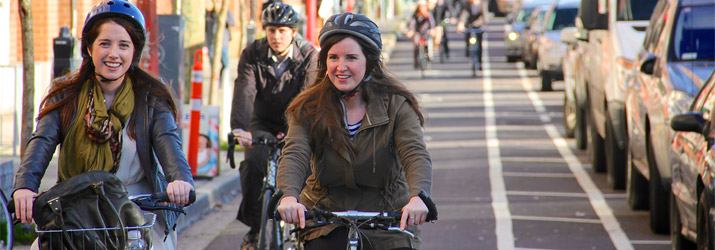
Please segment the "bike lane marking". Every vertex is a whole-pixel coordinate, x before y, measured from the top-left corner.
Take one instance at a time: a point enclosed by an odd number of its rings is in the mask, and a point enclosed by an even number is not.
[[[497,136],[496,118],[494,97],[492,91],[493,90],[489,58],[489,45],[485,34],[482,38],[482,49],[483,57],[482,67],[484,114],[485,122],[485,132],[487,144],[487,148],[489,168],[489,175],[492,201],[491,205],[494,212],[495,220],[495,230],[497,241],[497,246],[499,250],[511,250],[515,249],[514,237],[512,223],[512,216],[509,207],[503,174],[503,167],[500,155],[500,148]]]
[[[535,92],[522,63],[516,63],[518,73],[522,81],[522,87],[527,93],[535,109],[539,115],[544,128],[568,166],[571,171],[575,176],[579,184],[585,192],[594,210],[600,219],[604,227],[615,247],[620,250],[630,250],[634,249],[628,237],[622,229],[612,210],[607,203],[603,194],[590,177],[579,160],[573,153],[565,140],[560,134],[555,125],[550,124],[551,120],[542,101],[536,92]]]

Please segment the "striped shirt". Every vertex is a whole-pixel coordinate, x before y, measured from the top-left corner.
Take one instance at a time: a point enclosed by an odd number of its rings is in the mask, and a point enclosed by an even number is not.
[[[355,135],[360,127],[362,123],[362,120],[361,120],[354,124],[348,124],[348,128],[347,128],[351,137]]]

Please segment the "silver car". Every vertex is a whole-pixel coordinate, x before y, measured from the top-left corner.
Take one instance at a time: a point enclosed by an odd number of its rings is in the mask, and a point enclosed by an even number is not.
[[[554,0],[527,0],[513,13],[507,15],[507,20],[509,24],[505,30],[505,43],[507,62],[514,62],[521,58],[522,54],[521,49],[521,43],[524,35],[524,31],[527,25],[527,22],[532,12],[536,7],[550,5]]]
[[[538,38],[537,49],[537,53],[538,57],[536,62],[537,70],[541,77],[541,91],[548,91],[552,90],[552,80],[563,80],[562,61],[566,48],[566,44],[561,43],[561,31],[562,29],[574,26],[581,0],[560,0],[552,5],[546,13],[544,17]]]

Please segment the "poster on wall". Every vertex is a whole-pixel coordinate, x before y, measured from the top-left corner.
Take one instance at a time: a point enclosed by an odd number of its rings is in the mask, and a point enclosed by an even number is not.
[[[201,111],[199,133],[197,163],[197,173],[195,177],[206,177],[210,178],[216,176],[219,168],[219,137],[218,133],[219,129],[219,106],[202,106]],[[184,152],[186,153],[188,159],[188,142],[190,127],[190,116],[191,114],[189,105],[184,105],[184,111],[181,116],[182,136],[182,144]]]

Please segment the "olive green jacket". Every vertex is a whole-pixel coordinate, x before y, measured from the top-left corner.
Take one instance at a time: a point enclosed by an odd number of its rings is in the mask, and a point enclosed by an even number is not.
[[[309,137],[309,121],[290,121],[286,141],[279,164],[277,179],[278,188],[284,191],[286,196],[298,197],[299,201],[309,209],[315,206],[332,211],[356,210],[361,211],[400,211],[408,202],[410,197],[417,196],[420,191],[430,192],[432,175],[431,159],[423,139],[423,133],[417,113],[403,96],[382,94],[369,99],[361,126],[352,141],[359,151],[353,162],[347,153],[341,153],[332,148],[326,148],[321,157],[313,154],[313,147],[315,140]],[[306,240],[329,233],[335,227],[322,227],[307,235]],[[312,173],[304,183],[307,173]]]

